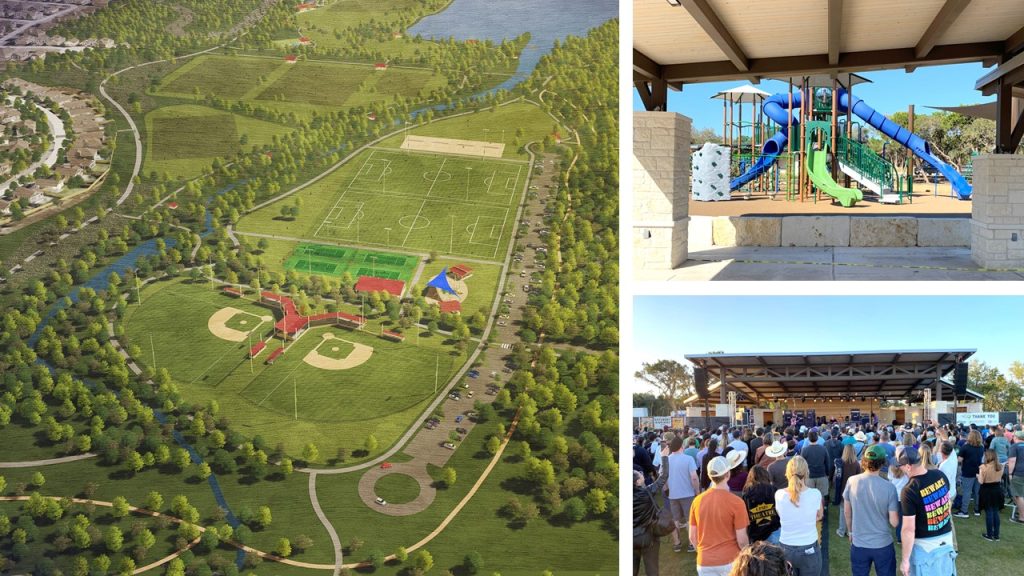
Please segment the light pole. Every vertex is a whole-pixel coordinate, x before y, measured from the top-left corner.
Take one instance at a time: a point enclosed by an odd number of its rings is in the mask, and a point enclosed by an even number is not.
[[[470,167],[466,167],[467,172],[466,189],[466,199],[468,202],[469,198],[469,192],[470,176],[472,168]]]

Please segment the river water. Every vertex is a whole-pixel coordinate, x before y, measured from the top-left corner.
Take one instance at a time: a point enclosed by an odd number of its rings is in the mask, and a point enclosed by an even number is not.
[[[433,39],[454,38],[458,40],[491,40],[495,42],[513,38],[525,32],[531,33],[531,40],[520,56],[519,65],[513,76],[490,92],[501,89],[511,89],[528,77],[544,54],[550,52],[556,40],[561,40],[570,35],[583,36],[590,29],[618,16],[618,0],[455,0],[443,11],[426,17],[409,29],[407,33]]]

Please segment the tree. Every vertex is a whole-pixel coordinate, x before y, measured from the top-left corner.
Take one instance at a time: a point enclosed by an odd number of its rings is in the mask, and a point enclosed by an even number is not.
[[[313,463],[318,461],[320,457],[319,452],[315,444],[309,442],[304,448],[302,453],[302,457],[305,462],[309,463]]]
[[[446,487],[452,487],[455,483],[457,478],[457,474],[455,469],[449,465],[442,469],[441,480]]]
[[[112,502],[112,513],[115,518],[125,518],[129,513],[129,505],[126,499],[122,496],[116,496]]]
[[[179,558],[175,558],[168,563],[168,567],[165,573],[165,576],[185,576],[185,566],[183,561]]]
[[[254,522],[260,529],[265,529],[271,525],[272,521],[272,516],[270,508],[267,506],[261,506],[258,510]]]
[[[408,553],[405,547],[398,547],[395,552],[395,558],[401,563],[407,562],[408,557]]]
[[[294,470],[294,466],[292,460],[289,458],[284,458],[281,462],[281,467],[282,471],[286,476],[292,474]]]
[[[300,534],[295,537],[292,543],[292,548],[297,552],[301,552],[306,550],[313,546],[313,542],[311,538],[304,534]]]
[[[199,465],[199,477],[205,480],[209,478],[212,473],[211,467],[208,463],[204,462]]]
[[[216,530],[210,529],[206,529],[200,536],[200,545],[203,550],[210,552],[216,549],[220,543],[219,535]]]
[[[474,550],[465,555],[463,564],[469,574],[476,574],[484,567],[484,563],[481,554]]]
[[[104,535],[104,543],[108,551],[115,553],[121,550],[123,546],[124,540],[122,531],[116,526],[110,526]]]
[[[689,368],[674,360],[659,360],[653,363],[643,363],[641,369],[633,374],[637,379],[659,390],[668,403],[672,411],[677,410],[678,402],[683,398],[693,393],[693,376]]]
[[[376,450],[378,446],[378,442],[375,436],[371,434],[367,438],[365,442],[364,446],[368,453],[371,453]]]
[[[150,491],[147,496],[144,503],[145,508],[149,510],[159,512],[163,504],[163,497],[158,491]]]
[[[384,567],[386,559],[386,557],[384,553],[378,550],[374,550],[369,553],[368,557],[368,561],[374,570],[378,570]]]
[[[277,543],[274,550],[275,554],[283,558],[286,558],[290,556],[292,552],[292,547],[290,542],[288,538],[280,538]]]
[[[500,448],[501,444],[501,440],[496,436],[492,436],[487,440],[486,447],[488,452],[493,455],[497,453]]]
[[[433,567],[434,563],[433,556],[425,549],[417,552],[414,558],[414,567],[421,572],[428,572]]]
[[[30,481],[30,485],[37,488],[42,487],[45,483],[46,480],[44,475],[41,472],[37,471],[32,474]]]

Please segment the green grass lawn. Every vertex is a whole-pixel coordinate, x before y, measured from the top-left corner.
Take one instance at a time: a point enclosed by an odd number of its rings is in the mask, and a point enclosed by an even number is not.
[[[0,428],[0,436],[3,448],[0,452],[0,461],[7,462],[26,461],[61,457],[70,455],[64,452],[65,442],[54,443],[47,438],[45,425],[33,425],[18,416],[14,416],[11,423]],[[77,435],[89,431],[88,419],[76,418],[72,420],[60,420],[61,424],[71,424]],[[5,474],[0,468],[0,475]]]
[[[262,316],[248,312],[241,312],[228,319],[224,324],[229,328],[244,332],[248,332],[260,327],[264,329],[258,333],[264,332],[269,329],[269,325],[265,326],[259,326],[263,323]],[[272,316],[269,310],[264,316]]]
[[[410,129],[408,133],[417,135],[505,143],[503,158],[525,160],[529,158],[526,152],[519,149],[529,141],[540,141],[553,132],[556,121],[536,106],[525,102],[515,102],[498,108],[442,120]],[[384,140],[377,146],[399,148],[405,136],[404,132]],[[566,134],[565,128],[559,128],[560,133]],[[520,129],[522,136],[516,136]]]
[[[1019,558],[1019,551],[1024,542],[1024,526],[1009,522],[1009,508],[1002,513],[1001,542],[989,542],[980,537],[985,529],[984,516],[972,516],[968,519],[953,518],[959,548],[957,562],[958,574],[979,575],[1002,573],[1005,567]],[[838,508],[830,505],[828,521],[829,554],[830,572],[833,576],[850,576],[850,541],[834,534],[838,523]],[[694,553],[673,553],[671,543],[671,537],[664,537],[661,542],[660,565],[661,573],[674,574],[696,574]],[[901,557],[900,548],[897,544],[896,554],[898,562]]]
[[[244,300],[227,297],[203,284],[193,285],[183,280],[152,285],[142,291],[143,305],[130,308],[125,321],[129,340],[146,344],[152,335],[157,367],[167,367],[187,399],[200,405],[217,398],[232,424],[248,434],[260,434],[271,446],[283,441],[289,453],[297,455],[308,441],[317,444],[324,459],[332,458],[339,446],[358,451],[370,433],[380,442],[376,454],[389,448],[434,397],[434,380],[431,376],[437,366],[442,387],[465,360],[465,355],[453,355],[452,348],[442,343],[441,336],[410,338],[401,344],[379,338],[380,322],[371,321],[364,332],[330,327],[311,329],[273,365],[266,365],[263,360],[282,343],[276,339],[268,343],[267,351],[250,364],[246,354],[248,342],[235,343],[219,339],[207,330],[207,320],[216,310],[228,306],[257,315],[272,313],[269,309]],[[348,370],[331,371],[315,368],[303,362],[303,358],[322,341],[322,335],[329,330],[338,338],[371,346],[374,350],[370,361]],[[152,364],[151,356],[143,353],[142,363]]]
[[[497,264],[485,264],[473,262],[468,264],[473,270],[472,276],[465,280],[468,290],[467,298],[462,302],[462,310],[464,315],[474,314],[482,308],[486,308],[489,312],[491,304],[493,303],[501,273],[501,266]],[[456,259],[442,258],[425,266],[420,283],[423,286],[446,266],[451,266],[460,262]]]
[[[555,574],[593,575],[603,573],[614,573],[617,569],[618,548],[614,530],[601,521],[585,521],[569,527],[540,518],[521,528],[510,526],[507,520],[498,515],[498,509],[525,487],[520,478],[525,474],[525,465],[517,458],[506,455],[468,504],[445,530],[425,547],[435,558],[435,570],[456,569],[468,551],[477,550],[483,555],[486,573],[536,575],[547,569],[559,568]],[[427,510],[410,516],[396,517],[386,516],[360,502],[353,505],[346,495],[355,493],[359,474],[318,477],[319,498],[328,516],[336,526],[349,527],[341,532],[342,543],[348,543],[354,536],[365,541],[361,552],[349,557],[354,560],[364,559],[370,550],[393,551],[399,546],[408,546],[432,531],[465,495],[490,460],[490,455],[482,448],[488,436],[494,432],[493,423],[475,426],[448,463],[456,469],[458,478],[454,487],[439,490],[434,501]],[[384,568],[383,574],[399,573],[402,567],[392,565]],[[436,434],[435,430],[422,430],[419,434]],[[382,481],[377,484],[379,495]]]
[[[334,242],[397,248],[425,252],[430,251],[500,261],[512,235],[516,207],[524,188],[528,167],[521,163],[459,156],[441,155],[373,148],[365,151],[332,174],[296,194],[303,202],[302,214],[296,219],[282,219],[279,206],[294,202],[293,198],[270,205],[242,218],[236,228],[243,232],[258,232]]]
[[[208,169],[216,157],[228,158],[248,148],[271,143],[275,135],[284,135],[292,130],[288,127],[198,105],[175,105],[156,109],[147,115],[145,123],[149,137],[146,141],[146,157],[142,172],[147,173],[153,171],[169,174],[173,179],[196,177]],[[244,145],[240,142],[244,134],[248,142]]]
[[[334,359],[343,359],[349,356],[355,348],[352,343],[336,338],[327,340],[320,344],[316,349],[319,354]]]
[[[376,483],[374,488],[376,495],[393,504],[401,504],[409,502],[415,499],[419,494],[420,490],[418,482],[410,476],[398,473],[384,475]]]

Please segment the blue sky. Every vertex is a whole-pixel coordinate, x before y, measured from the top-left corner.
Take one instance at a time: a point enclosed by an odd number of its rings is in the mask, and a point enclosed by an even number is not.
[[[972,359],[982,360],[1005,371],[1013,360],[1024,360],[1024,348],[1020,344],[1024,330],[1024,297],[965,297],[915,296],[911,297],[725,296],[643,296],[634,299],[633,356],[635,364],[629,367],[631,372],[640,368],[641,363],[670,358],[685,363],[684,355],[721,351],[728,353],[774,352],[813,352],[951,348],[978,349]],[[641,384],[634,383],[631,391],[644,391]]]
[[[981,92],[974,90],[975,81],[989,70],[977,63],[917,68],[915,72],[908,74],[901,69],[862,73],[861,75],[874,82],[870,84],[859,84],[854,87],[854,94],[864,99],[870,106],[887,115],[897,111],[906,111],[909,104],[914,104],[916,113],[924,114],[934,112],[924,106],[953,106],[993,101],[995,97],[983,97]],[[746,84],[745,80],[685,85],[683,92],[669,91],[669,109],[692,118],[694,129],[711,128],[720,133],[722,120],[722,105],[720,100],[711,100],[711,96],[722,90]],[[767,80],[756,86],[769,93],[784,92],[788,89],[788,83]],[[633,110],[644,110],[638,95],[634,89]]]

